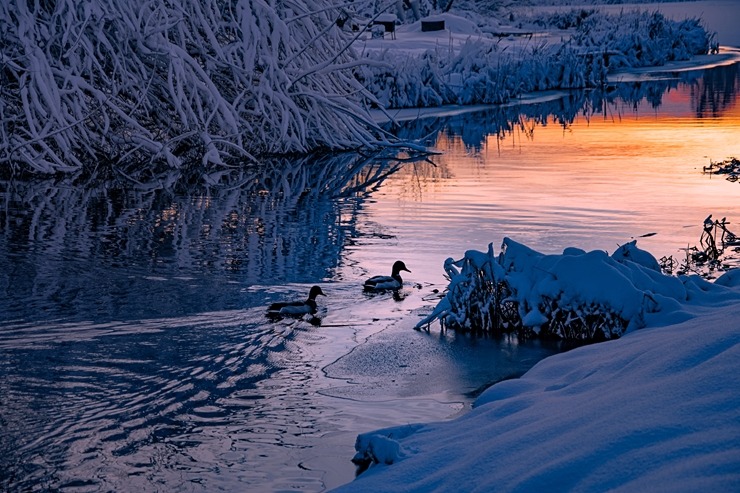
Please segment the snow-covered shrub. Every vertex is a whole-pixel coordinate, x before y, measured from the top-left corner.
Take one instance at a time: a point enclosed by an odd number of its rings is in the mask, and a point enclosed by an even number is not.
[[[486,37],[471,37],[458,49],[436,49],[421,56],[394,50],[366,53],[364,58],[373,62],[361,71],[361,81],[383,106],[395,108],[436,106],[443,104],[495,104],[507,102],[523,93],[551,89],[594,88],[603,85],[609,71],[627,67],[655,66],[674,60],[684,60],[698,54],[707,53],[711,37],[696,18],[677,21],[669,20],[660,14],[635,11],[612,15],[591,10],[575,10],[569,13],[561,13],[526,19],[527,24],[553,29],[562,28],[562,43],[528,42],[509,44],[503,49],[498,42]]]
[[[663,305],[686,299],[687,295],[682,279],[663,275],[655,258],[647,252],[638,249],[634,241],[619,248],[611,257],[601,251],[586,252],[575,248],[566,249],[561,255],[544,255],[505,237],[501,253],[496,257],[491,244],[487,252],[468,251],[460,261],[449,259],[444,264],[450,281],[446,295],[429,315],[416,326],[420,328],[438,319],[444,328],[467,331],[476,330],[497,333],[513,332],[525,337],[534,335],[577,340],[599,340],[617,338],[627,331],[644,327],[646,314],[660,310]]]
[[[388,108],[419,107],[439,106],[445,104],[498,104],[505,103],[525,92],[550,89],[554,87],[571,88],[590,86],[593,78],[584,58],[578,56],[570,46],[552,46],[544,44],[528,47],[519,53],[501,53],[497,45],[482,40],[468,40],[457,53],[452,55],[428,51],[418,58],[411,54],[389,51],[367,54],[367,59],[373,61],[359,71],[360,79],[381,105]]]
[[[416,56],[406,53],[386,51],[368,58],[372,63],[358,68],[356,72],[359,80],[365,83],[366,88],[372,93],[375,100],[384,107],[430,107],[453,103],[455,96],[449,85],[445,81],[441,69],[438,52],[428,51],[420,56]]]
[[[627,67],[660,66],[669,61],[686,60],[696,55],[708,53],[711,37],[704,29],[698,19],[688,19],[677,21],[668,19],[658,12],[631,11],[623,13],[617,18],[603,14],[594,14],[584,18],[572,37],[572,42],[586,52],[597,52],[610,54],[609,66],[611,70]]]
[[[229,157],[248,159],[257,154],[304,152],[319,148],[343,149],[376,144],[381,135],[358,104],[364,91],[351,72],[358,62],[348,46],[349,37],[335,24],[342,12],[316,0],[280,0],[268,3],[253,0],[153,2],[138,0],[32,2],[9,0],[0,3],[0,166],[47,173],[78,170],[104,160],[167,164],[175,168],[195,159],[209,167]]]

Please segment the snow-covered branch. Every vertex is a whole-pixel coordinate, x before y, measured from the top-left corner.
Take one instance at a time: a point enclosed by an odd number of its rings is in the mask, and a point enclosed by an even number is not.
[[[320,148],[341,149],[382,144],[384,135],[370,120],[361,104],[363,89],[352,73],[355,58],[347,46],[350,38],[335,25],[341,6],[331,10],[316,0],[281,0],[270,3],[258,0],[158,2],[139,0],[32,2],[13,0],[0,3],[0,92],[0,166],[48,173],[77,170],[104,160],[126,160],[143,164],[165,163],[172,167],[200,161],[209,166],[222,164],[227,158],[250,159],[255,155],[305,152]]]

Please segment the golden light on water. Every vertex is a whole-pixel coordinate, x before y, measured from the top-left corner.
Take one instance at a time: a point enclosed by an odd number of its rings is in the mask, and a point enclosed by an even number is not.
[[[549,119],[546,126],[524,117],[512,132],[485,135],[485,129],[475,129],[477,119],[472,115],[456,126],[457,134],[439,133],[435,146],[444,153],[432,159],[437,165],[409,165],[390,178],[373,197],[374,201],[369,211],[372,219],[398,238],[397,250],[425,251],[422,269],[441,277],[441,264],[448,255],[459,259],[467,249],[485,250],[490,241],[497,247],[506,235],[544,253],[560,253],[566,246],[613,251],[617,246],[637,237],[638,245],[659,257],[666,255],[682,256],[681,247],[698,244],[702,220],[711,213],[718,218],[725,216],[735,225],[729,229],[740,232],[740,184],[701,172],[704,166],[740,155],[740,109],[734,100],[702,104],[701,87],[686,85],[663,94],[662,104],[654,109],[647,105],[612,104],[605,113],[578,117],[566,126]],[[471,149],[470,137],[477,131],[482,135],[477,149]]]

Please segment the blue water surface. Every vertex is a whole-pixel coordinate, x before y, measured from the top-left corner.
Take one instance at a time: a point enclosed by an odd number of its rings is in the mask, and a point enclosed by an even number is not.
[[[520,141],[514,160],[534,166],[529,170],[495,162],[504,154],[486,142],[502,142],[531,126],[550,125],[570,133],[579,114],[596,115],[614,103],[640,106],[659,119],[664,97],[677,89],[697,93],[697,119],[711,123],[735,106],[739,71],[726,67],[714,72],[605,88],[605,92],[571,93],[550,102],[408,123],[393,130],[410,139],[430,134],[429,144],[446,152],[437,162],[407,162],[382,155],[347,154],[271,160],[206,177],[181,171],[134,182],[110,166],[106,175],[44,179],[5,179],[0,182],[0,490],[14,491],[322,491],[353,479],[353,445],[356,434],[386,426],[448,418],[469,408],[474,397],[492,382],[521,374],[539,360],[563,349],[560,345],[471,335],[410,330],[435,305],[446,285],[441,264],[446,256],[461,258],[466,248],[486,249],[492,226],[543,250],[592,244],[594,227],[608,229],[634,213],[626,203],[621,210],[545,209],[536,201],[559,192],[536,186],[507,198],[481,196],[463,180],[506,187],[506,178],[492,173],[510,170],[513,178],[529,172],[533,181],[547,171]],[[326,291],[316,320],[267,320],[264,308],[273,301],[304,298],[314,283]],[[365,295],[360,287],[365,276],[386,273],[398,257],[412,270],[400,295]],[[724,180],[715,179],[718,201],[734,191]],[[457,186],[454,202],[433,193],[442,186]],[[690,168],[690,182],[705,187],[709,178]],[[471,171],[462,162],[471,156],[481,164]]]

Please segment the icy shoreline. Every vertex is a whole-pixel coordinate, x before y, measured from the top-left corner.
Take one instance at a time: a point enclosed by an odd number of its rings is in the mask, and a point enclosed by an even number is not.
[[[521,304],[536,294],[562,291],[558,298],[592,306],[593,301],[628,311],[647,301],[652,307],[638,316],[646,328],[634,327],[618,339],[583,347],[545,358],[519,378],[496,383],[483,392],[473,405],[473,410],[453,420],[430,423],[407,423],[358,435],[354,461],[368,469],[352,482],[334,490],[351,492],[466,491],[736,491],[740,484],[740,403],[736,380],[740,365],[740,270],[729,270],[712,284],[696,275],[674,277],[661,274],[653,268],[654,258],[634,248],[615,252],[616,263],[601,252],[586,252],[570,247],[562,255],[540,256],[523,245],[510,244],[499,270],[508,272],[512,283],[520,288]],[[458,263],[445,266],[453,280],[447,297],[456,296],[452,286],[465,281],[465,276],[453,272]],[[491,258],[490,254],[468,251],[465,257],[473,262]],[[631,297],[641,285],[644,290],[638,297]],[[564,270],[556,267],[563,263],[569,267]],[[443,300],[438,307],[450,307]],[[524,277],[539,279],[528,283]]]
[[[376,109],[370,110],[370,114],[374,122],[381,124],[392,122],[396,123],[426,118],[446,117],[481,111],[496,107],[505,107],[540,103],[557,100],[567,96],[568,92],[564,90],[548,90],[525,93],[508,102],[500,104],[456,105],[444,105],[436,107],[402,108],[382,110]],[[607,81],[611,83],[646,81],[668,78],[673,78],[672,74],[697,70],[704,70],[740,62],[740,48],[728,47],[722,47],[719,54],[711,55],[698,55],[687,61],[679,62],[671,62],[659,67],[646,67],[620,71],[608,75]]]
[[[370,492],[447,491],[736,491],[740,484],[740,397],[737,393],[736,376],[740,370],[740,331],[737,326],[740,310],[736,302],[697,310],[694,318],[682,323],[638,331],[618,340],[584,347],[544,359],[522,377],[493,385],[477,401],[474,410],[456,420],[425,424],[409,424],[361,435],[357,442],[358,454],[378,461],[354,481],[334,491]]]

